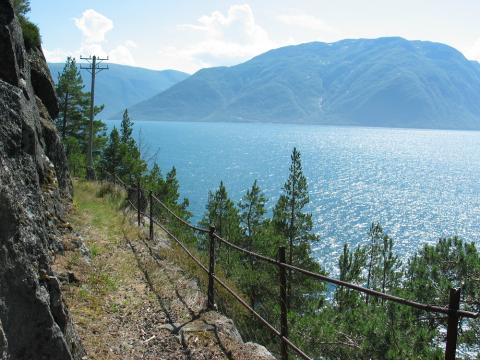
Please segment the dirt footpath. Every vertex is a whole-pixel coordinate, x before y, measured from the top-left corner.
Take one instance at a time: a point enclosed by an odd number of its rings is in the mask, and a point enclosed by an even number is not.
[[[206,311],[206,298],[200,290],[196,281],[188,277],[182,269],[166,259],[165,255],[170,245],[166,235],[157,230],[156,239],[151,242],[147,240],[143,229],[138,230],[130,221],[131,217],[115,209],[115,201],[97,197],[88,184],[76,184],[76,203],[71,215],[72,231],[67,232],[64,237],[65,252],[56,259],[55,270],[62,284],[63,293],[87,353],[86,359],[246,359],[269,360],[274,358],[263,346],[244,342],[231,320],[214,311]]]

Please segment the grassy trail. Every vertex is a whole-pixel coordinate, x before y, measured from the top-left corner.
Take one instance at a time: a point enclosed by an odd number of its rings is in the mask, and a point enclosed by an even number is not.
[[[57,256],[54,267],[56,274],[73,274],[78,281],[62,284],[63,294],[88,355],[88,359],[273,359],[264,349],[253,344],[244,344],[232,321],[217,313],[205,310],[206,300],[197,283],[180,267],[168,259],[179,258],[163,234],[157,231],[155,242],[148,242],[145,229],[139,228],[133,223],[134,216],[121,209],[125,194],[92,182],[74,181],[74,202],[69,217],[73,230],[64,236],[65,254]]]

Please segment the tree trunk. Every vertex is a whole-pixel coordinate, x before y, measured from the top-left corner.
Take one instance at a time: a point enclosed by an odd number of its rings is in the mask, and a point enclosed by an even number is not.
[[[293,243],[295,235],[294,233],[295,213],[295,178],[293,178],[292,183],[292,192],[291,205],[290,203],[291,209],[291,213],[289,231],[289,264],[293,266]],[[290,309],[290,305],[292,293],[292,271],[290,268],[288,272],[287,295],[288,293],[287,300],[287,309]]]
[[[373,243],[370,250],[370,259],[368,267],[367,282],[366,288],[367,287],[369,290],[370,286],[371,274],[373,258]],[[366,298],[366,303],[368,306],[369,300],[369,296],[367,293]]]

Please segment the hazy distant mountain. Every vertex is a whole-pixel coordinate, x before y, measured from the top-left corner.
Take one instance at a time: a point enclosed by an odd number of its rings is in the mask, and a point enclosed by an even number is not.
[[[429,128],[480,129],[480,64],[467,60],[460,52],[444,44],[420,41],[410,41],[400,38],[380,38],[374,39],[345,40],[330,44],[317,42],[285,47],[270,51],[238,66],[204,69],[163,92],[130,108],[135,119],[149,120],[281,122]]]
[[[105,104],[105,108],[100,117],[106,119],[122,111],[126,108],[132,105],[147,99],[181,81],[190,76],[185,73],[173,70],[158,71],[135,67],[115,64],[109,64],[109,70],[100,72],[96,80],[96,87],[95,92],[97,104]],[[58,75],[64,67],[64,63],[50,63],[49,66],[55,82],[57,81]],[[90,74],[85,70],[81,70],[82,77],[86,86],[85,89],[90,91]]]

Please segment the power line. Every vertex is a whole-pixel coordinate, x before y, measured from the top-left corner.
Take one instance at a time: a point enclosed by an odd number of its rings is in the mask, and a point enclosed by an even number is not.
[[[87,152],[87,179],[91,180],[95,179],[95,173],[93,165],[93,131],[94,109],[94,102],[95,80],[96,74],[104,70],[108,70],[109,68],[107,64],[102,64],[103,61],[108,61],[108,57],[106,58],[101,58],[94,55],[93,56],[85,57],[80,56],[80,60],[85,60],[89,63],[84,65],[82,63],[80,66],[81,69],[86,70],[91,74],[91,89],[90,96],[91,94],[90,109],[89,134],[89,138]]]

